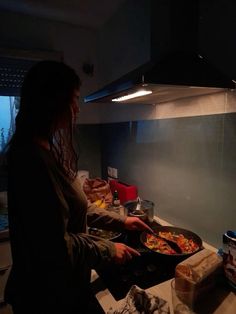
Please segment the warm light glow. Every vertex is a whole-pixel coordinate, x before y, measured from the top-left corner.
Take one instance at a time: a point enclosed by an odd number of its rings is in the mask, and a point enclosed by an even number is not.
[[[148,90],[150,91],[146,90],[141,90],[139,91],[138,91],[134,93],[123,96],[116,98],[112,99],[112,101],[116,102],[120,102],[130,99],[143,96],[147,95],[152,93],[152,91]]]

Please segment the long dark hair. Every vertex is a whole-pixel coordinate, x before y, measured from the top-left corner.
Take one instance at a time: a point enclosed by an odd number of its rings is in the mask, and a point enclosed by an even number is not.
[[[21,90],[20,106],[18,114],[16,118],[16,127],[15,132],[8,146],[9,152],[16,144],[31,142],[38,138],[42,138],[50,143],[50,149],[59,164],[67,176],[72,179],[76,176],[77,170],[77,161],[78,157],[73,145],[73,126],[71,106],[75,90],[79,89],[81,83],[79,78],[75,71],[67,65],[61,62],[51,61],[41,61],[32,67],[27,74],[24,80]],[[63,129],[59,127],[63,122]]]

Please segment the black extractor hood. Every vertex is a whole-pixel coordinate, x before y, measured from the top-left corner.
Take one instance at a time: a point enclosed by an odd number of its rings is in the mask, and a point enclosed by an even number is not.
[[[83,102],[101,102],[105,103],[110,102],[149,104],[156,104],[194,96],[211,94],[224,91],[224,89],[235,89],[235,81],[223,74],[209,63],[206,58],[199,53],[197,45],[199,18],[199,0],[166,0],[169,5],[168,11],[170,24],[168,37],[170,40],[168,47],[164,53],[157,54],[158,47],[158,38],[152,41],[151,47],[152,47],[151,60],[139,67],[95,92],[85,97]],[[157,4],[164,1],[155,0],[150,2],[155,6],[150,9],[151,28],[152,36],[155,36],[155,29],[161,26],[156,24],[155,15],[155,10],[161,9]]]

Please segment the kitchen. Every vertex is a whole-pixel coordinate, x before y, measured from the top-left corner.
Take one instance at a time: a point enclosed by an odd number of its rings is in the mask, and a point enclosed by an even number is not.
[[[81,115],[79,119],[78,135],[81,149],[80,158],[80,168],[89,170],[91,177],[107,177],[107,166],[118,168],[118,180],[138,186],[139,195],[154,202],[156,215],[172,224],[194,231],[205,241],[217,248],[222,246],[222,234],[227,230],[236,230],[234,214],[235,195],[234,191],[235,177],[235,95],[233,91],[193,97],[154,105],[132,104],[84,104],[81,98]],[[148,15],[143,13],[147,9],[144,2],[123,1],[119,9],[110,20],[96,31],[83,27],[9,11],[1,10],[1,47],[7,48],[11,51],[17,50],[42,51],[61,51],[65,61],[77,70],[83,82],[81,90],[82,97],[98,89],[148,60],[151,53]],[[202,16],[200,25],[199,46],[204,55],[217,67],[234,79],[235,76],[234,50],[235,52],[234,33],[233,4],[224,5],[223,1],[219,1],[209,9],[202,4]],[[162,23],[158,30],[158,34],[161,41],[160,49],[165,51],[168,47],[163,30],[167,22],[161,14],[157,18]],[[82,69],[84,64],[94,64],[94,74],[87,75]]]

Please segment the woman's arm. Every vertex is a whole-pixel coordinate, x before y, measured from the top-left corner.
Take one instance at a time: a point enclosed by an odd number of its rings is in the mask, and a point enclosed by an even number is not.
[[[87,214],[87,222],[90,227],[100,228],[102,228],[100,229],[121,231],[125,229],[125,221],[127,217],[125,216],[120,215],[117,213],[104,209],[100,208],[94,204],[93,203],[89,203]]]
[[[80,264],[83,259],[90,267],[94,267],[104,260],[110,260],[115,254],[115,248],[114,243],[100,239],[95,241],[85,234],[76,234],[68,233],[67,227],[69,216],[69,212],[65,200],[52,180],[43,161],[37,156],[25,156],[16,162],[11,163],[10,176],[10,188],[9,192],[12,221],[13,223],[12,228],[16,230],[15,236],[21,238],[14,241],[22,241],[22,249],[32,262],[40,267],[60,267],[63,265],[72,265]]]
[[[129,230],[137,230],[141,231],[143,230],[147,230],[151,231],[150,227],[140,219],[137,217],[131,217],[119,215],[118,213],[97,207],[95,204],[90,204],[88,208],[88,212],[87,216],[88,224],[90,227],[94,227],[103,229],[108,230],[123,231],[124,229]]]

